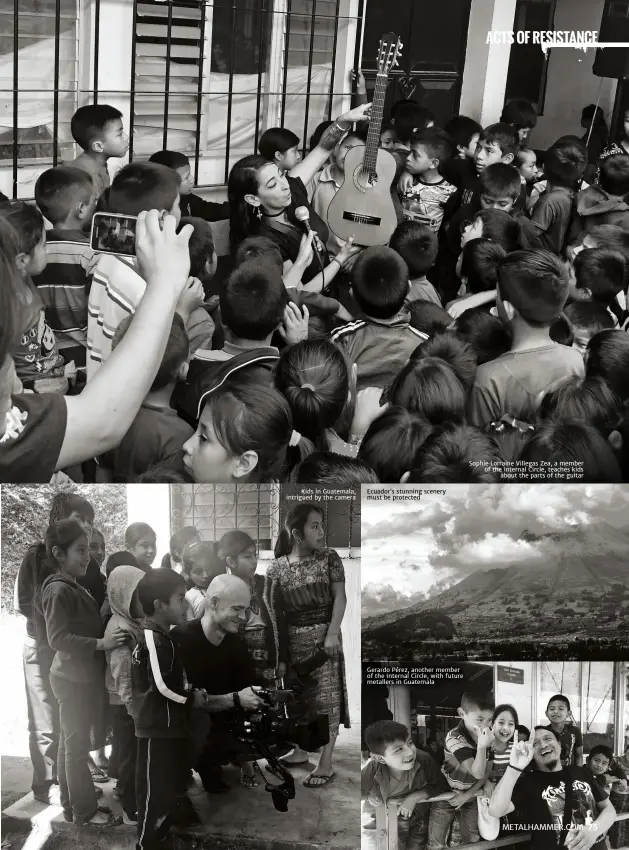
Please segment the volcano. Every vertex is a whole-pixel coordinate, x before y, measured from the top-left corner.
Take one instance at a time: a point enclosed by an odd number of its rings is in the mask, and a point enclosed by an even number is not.
[[[524,529],[519,538],[533,546],[536,555],[523,562],[514,561],[503,567],[476,571],[448,589],[419,604],[363,619],[363,639],[390,643],[406,639],[426,640],[432,636],[425,629],[426,613],[438,614],[451,620],[457,639],[478,641],[519,636],[525,641],[574,635],[583,638],[620,631],[629,637],[629,532],[605,523],[582,525],[570,530],[536,534]]]

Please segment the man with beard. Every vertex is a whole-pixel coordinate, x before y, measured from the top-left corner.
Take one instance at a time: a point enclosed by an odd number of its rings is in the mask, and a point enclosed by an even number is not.
[[[489,805],[489,815],[501,817],[515,810],[522,831],[531,831],[531,847],[535,850],[549,850],[564,845],[570,850],[588,850],[595,845],[603,850],[606,833],[615,821],[616,813],[607,795],[583,768],[573,765],[561,766],[561,744],[552,728],[537,725],[532,731],[528,741],[519,741],[516,731],[508,769],[496,787]],[[523,772],[532,761],[534,765],[532,772]]]
[[[242,748],[229,731],[229,722],[235,711],[254,712],[265,704],[259,696],[254,665],[245,641],[239,634],[239,628],[245,620],[251,599],[249,587],[238,577],[231,575],[219,575],[212,580],[206,592],[205,611],[201,618],[172,629],[171,636],[179,648],[189,684],[208,693],[205,707],[193,713],[191,724],[191,764],[198,772],[205,790],[212,794],[230,790],[221,775],[221,762],[225,763]],[[241,762],[241,784],[251,787],[256,784],[250,762]]]

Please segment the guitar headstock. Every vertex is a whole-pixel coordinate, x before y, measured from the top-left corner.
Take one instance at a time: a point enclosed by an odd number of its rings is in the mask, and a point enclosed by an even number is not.
[[[401,55],[403,46],[402,41],[392,32],[382,36],[380,40],[377,61],[377,72],[386,75],[398,64],[398,59]]]

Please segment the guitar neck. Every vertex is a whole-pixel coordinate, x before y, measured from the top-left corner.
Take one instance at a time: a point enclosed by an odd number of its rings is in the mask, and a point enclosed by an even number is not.
[[[379,147],[388,76],[386,73],[379,72],[377,75],[373,99],[364,159],[364,167],[370,170],[376,170],[377,156]]]

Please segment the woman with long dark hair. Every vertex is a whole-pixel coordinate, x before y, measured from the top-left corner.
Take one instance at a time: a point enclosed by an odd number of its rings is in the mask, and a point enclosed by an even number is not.
[[[327,714],[329,726],[329,743],[322,748],[317,765],[304,781],[305,787],[320,787],[330,782],[334,775],[332,757],[340,724],[350,727],[341,638],[341,626],[346,606],[344,566],[337,552],[325,546],[324,514],[320,505],[301,501],[290,508],[275,546],[275,558],[266,574],[264,596],[270,615],[278,647],[280,666],[285,667],[308,658],[323,648],[329,659],[311,674],[313,684],[300,696],[309,712]],[[296,746],[285,760],[288,765],[308,762],[308,754]]]
[[[299,206],[308,208],[310,226],[316,235],[313,241],[314,256],[303,272],[303,283],[310,283],[312,291],[319,291],[326,286],[355,250],[349,241],[336,258],[329,263],[325,246],[328,238],[328,226],[314,211],[309,202],[306,187],[326,161],[337,142],[350,130],[353,123],[366,118],[371,104],[365,104],[341,115],[324,132],[316,147],[286,175],[275,164],[258,155],[250,155],[237,162],[231,170],[228,182],[228,196],[230,204],[230,237],[232,254],[246,237],[259,235],[268,236],[281,250],[285,274],[298,259],[305,229],[295,216],[295,211]]]

